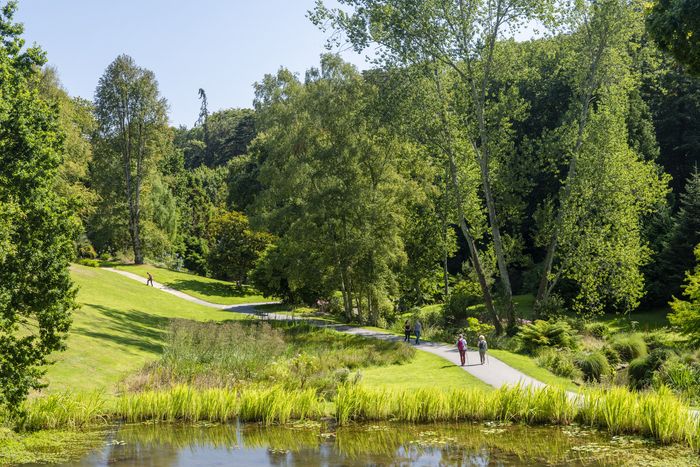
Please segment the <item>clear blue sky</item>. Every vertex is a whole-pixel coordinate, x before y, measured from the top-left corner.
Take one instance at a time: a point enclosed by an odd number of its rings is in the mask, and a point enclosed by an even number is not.
[[[210,110],[232,107],[251,107],[253,97],[253,83],[283,66],[302,75],[305,70],[318,64],[320,54],[325,51],[326,36],[305,17],[307,10],[313,7],[315,0],[139,0],[20,0],[17,19],[25,25],[25,37],[28,43],[37,42],[48,54],[49,63],[57,68],[62,83],[71,95],[92,99],[97,82],[107,65],[118,55],[124,53],[131,55],[140,66],[153,70],[159,82],[161,92],[169,102],[171,123],[191,126],[197,119],[199,108],[197,92],[200,87],[206,89]],[[343,58],[363,68],[367,67],[364,57],[346,51]]]

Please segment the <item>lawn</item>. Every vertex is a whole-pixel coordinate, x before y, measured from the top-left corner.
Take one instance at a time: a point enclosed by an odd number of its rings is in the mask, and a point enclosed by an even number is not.
[[[535,379],[549,385],[562,387],[570,391],[576,392],[581,388],[572,381],[567,378],[558,376],[546,369],[538,366],[534,359],[526,355],[518,354],[503,350],[493,349],[489,349],[488,353],[510,366]]]
[[[114,268],[136,274],[146,279],[147,272],[151,272],[155,281],[182,292],[206,301],[218,304],[229,305],[264,302],[274,300],[263,296],[252,287],[244,285],[240,287],[233,283],[204,277],[184,272],[179,272],[150,265],[119,265]]]
[[[447,390],[466,387],[492,390],[493,388],[449,361],[427,352],[419,351],[411,362],[398,365],[393,365],[382,367],[374,367],[361,370],[361,384],[374,388],[384,387],[392,389],[416,389],[430,387],[442,388]]]
[[[71,268],[72,277],[79,288],[77,300],[82,307],[73,313],[73,324],[67,344],[67,350],[51,357],[57,363],[50,367],[46,379],[50,384],[48,391],[77,390],[113,390],[115,385],[125,374],[137,370],[147,361],[156,359],[160,355],[165,338],[164,330],[170,318],[183,318],[201,321],[243,319],[244,315],[209,308],[191,303],[109,271],[76,265]]]

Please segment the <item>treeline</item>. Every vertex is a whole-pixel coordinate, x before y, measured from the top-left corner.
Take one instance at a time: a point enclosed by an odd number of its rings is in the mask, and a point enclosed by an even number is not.
[[[700,178],[695,171],[700,154],[700,81],[654,44],[638,4],[619,0],[585,2],[560,10],[548,2],[508,2],[461,9],[455,4],[346,0],[347,11],[316,7],[310,19],[345,34],[358,51],[373,41],[381,51],[375,68],[361,73],[331,54],[302,79],[283,68],[257,82],[254,109],[232,109],[209,113],[205,90],[198,91],[203,106],[194,127],[171,128],[155,76],[126,56],[117,57],[99,80],[93,103],[67,96],[50,68],[42,70],[41,94],[56,105],[67,151],[56,190],[69,201],[82,223],[75,250],[81,258],[118,258],[153,262],[229,280],[252,282],[264,292],[294,302],[330,304],[349,318],[376,322],[411,306],[474,295],[485,304],[487,316],[498,328],[517,325],[514,294],[533,293],[536,316],[545,317],[566,308],[585,314],[632,311],[641,305],[665,306],[673,295],[679,296],[685,272],[693,267],[693,247],[700,242]],[[554,34],[522,43],[503,38],[523,21],[543,21]]]

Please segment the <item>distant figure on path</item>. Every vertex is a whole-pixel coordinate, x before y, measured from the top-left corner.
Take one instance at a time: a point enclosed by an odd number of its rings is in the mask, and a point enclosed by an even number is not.
[[[420,342],[420,337],[422,329],[422,325],[420,321],[418,320],[417,319],[414,325],[414,333],[416,337],[415,343],[417,346]]]
[[[461,367],[465,365],[466,357],[467,345],[467,341],[464,339],[463,334],[459,334],[459,337],[457,342],[457,346],[459,351],[461,363]]]
[[[410,341],[411,327],[409,320],[406,320],[404,325],[404,329],[405,337],[404,342],[406,342]]]
[[[153,277],[150,272],[147,272],[148,279],[147,280],[146,285],[149,286],[147,285],[153,286]]]
[[[478,344],[478,349],[481,362],[482,366],[485,362],[486,356],[486,352],[488,348],[488,346],[484,336],[480,334]]]

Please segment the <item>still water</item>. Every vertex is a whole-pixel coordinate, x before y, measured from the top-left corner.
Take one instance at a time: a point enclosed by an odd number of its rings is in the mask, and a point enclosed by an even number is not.
[[[496,424],[412,425],[386,423],[335,428],[316,424],[309,424],[281,427],[265,427],[254,424],[210,425],[141,424],[116,427],[108,433],[103,447],[73,463],[64,465],[89,467],[106,466],[148,466],[152,467],[219,466],[504,466],[541,465],[579,466],[658,465],[700,465],[700,457],[688,449],[678,446],[663,447],[642,439],[633,437],[613,437],[581,427],[528,427]]]

